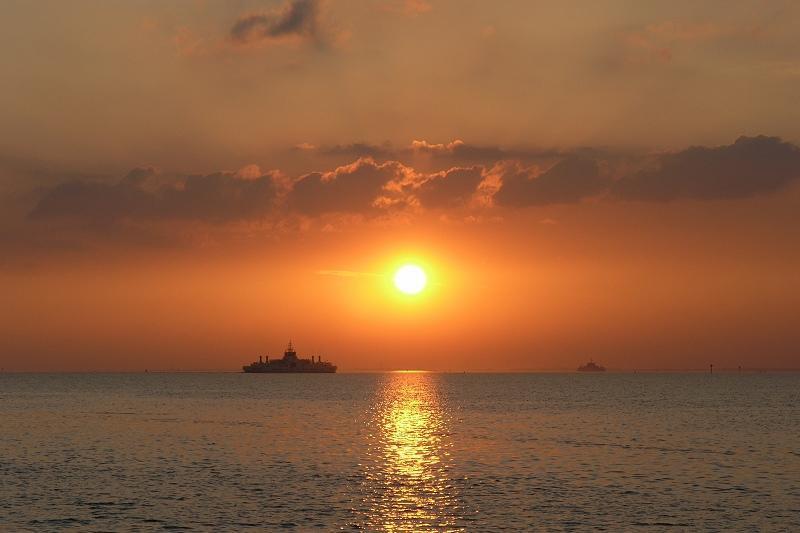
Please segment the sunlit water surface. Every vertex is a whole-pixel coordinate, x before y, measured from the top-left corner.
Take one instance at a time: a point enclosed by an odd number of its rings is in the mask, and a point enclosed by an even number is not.
[[[209,531],[255,529],[423,531],[638,529],[800,531],[800,376],[793,374],[674,374],[536,375],[392,373],[317,375],[170,374],[112,375],[0,375],[0,530],[68,530],[82,531],[190,529]]]

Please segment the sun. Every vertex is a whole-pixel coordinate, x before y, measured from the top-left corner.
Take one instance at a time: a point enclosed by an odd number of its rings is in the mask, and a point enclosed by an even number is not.
[[[397,289],[403,293],[410,295],[415,295],[422,291],[425,287],[427,283],[427,276],[422,268],[413,264],[406,264],[399,268],[394,275],[393,281]]]

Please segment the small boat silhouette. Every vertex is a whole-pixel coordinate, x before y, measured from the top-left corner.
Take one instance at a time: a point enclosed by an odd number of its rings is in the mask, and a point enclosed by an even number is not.
[[[578,367],[577,371],[582,372],[605,372],[606,368],[602,366],[597,364],[592,360],[590,358],[590,361],[584,365]]]

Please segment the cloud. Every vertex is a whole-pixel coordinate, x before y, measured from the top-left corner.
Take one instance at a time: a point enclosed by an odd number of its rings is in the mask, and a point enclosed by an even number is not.
[[[161,209],[162,216],[169,217],[200,220],[241,220],[261,217],[272,211],[277,191],[274,174],[267,174],[257,177],[242,177],[225,173],[217,173],[187,177],[182,188],[166,188],[161,193],[162,202]]]
[[[580,156],[570,156],[560,161],[543,173],[536,175],[534,169],[522,168],[518,165],[509,164],[501,166],[500,172],[501,184],[494,196],[495,203],[502,206],[521,207],[562,203],[574,203],[586,198],[600,194],[608,188],[609,179],[600,173],[599,166],[595,160]]]
[[[153,167],[147,166],[149,167],[138,167],[133,169],[123,178],[121,182],[132,186],[142,186],[146,184],[148,180],[157,174],[157,170]]]
[[[433,8],[429,1],[425,0],[390,0],[382,5],[382,9],[388,12],[410,17],[418,16],[419,15],[430,12]]]
[[[779,190],[800,177],[800,148],[776,137],[741,137],[732,144],[718,147],[693,147],[677,152],[658,155],[647,167],[645,157],[616,166],[613,159],[570,153],[542,171],[540,165],[526,166],[523,160],[501,160],[493,165],[452,166],[438,172],[422,171],[399,160],[377,161],[367,156],[333,170],[306,174],[293,181],[277,171],[264,172],[258,165],[248,165],[237,171],[188,176],[165,182],[152,167],[137,168],[115,182],[74,178],[41,188],[32,201],[35,205],[27,214],[34,220],[70,220],[98,227],[113,227],[120,222],[185,220],[215,224],[266,219],[291,223],[293,213],[313,217],[334,213],[359,217],[383,216],[389,212],[413,215],[421,209],[468,209],[475,213],[492,207],[517,208],[579,202],[587,198],[604,196],[631,201],[710,200],[747,197]],[[445,145],[417,144],[418,150],[453,153],[463,144],[456,142]],[[371,149],[371,145],[357,143],[341,146],[342,151]]]
[[[613,192],[617,197],[628,200],[663,201],[686,199],[709,200],[731,198],[741,198],[779,190],[800,176],[800,148],[777,137],[746,137],[742,136],[731,145],[712,148],[704,147],[692,147],[685,150],[660,156],[655,169],[648,169],[620,179],[613,185]]]
[[[260,43],[285,38],[298,38],[318,43],[322,40],[318,21],[320,4],[319,0],[290,0],[284,7],[277,11],[265,14],[253,14],[239,18],[230,30],[231,39],[235,42],[242,44]]]
[[[484,177],[484,168],[480,166],[465,168],[452,168],[448,170],[433,174],[416,189],[415,194],[425,207],[437,208],[462,206],[468,204]]]
[[[524,149],[505,149],[495,146],[469,144],[459,139],[446,143],[430,143],[424,140],[415,140],[411,142],[410,151],[419,155],[427,155],[464,161],[478,161],[486,163],[490,163],[506,159],[521,159],[526,160],[547,157],[563,156],[564,152],[553,149],[538,149],[534,148]]]
[[[416,153],[442,157],[459,157],[470,159],[493,159],[495,160],[508,158],[507,152],[496,147],[480,146],[469,145],[459,139],[446,143],[430,143],[424,140],[414,140],[411,144],[411,150]]]
[[[324,155],[342,155],[359,158],[363,157],[382,158],[391,158],[396,159],[398,154],[394,151],[389,143],[378,145],[360,142],[341,145],[336,145],[328,147],[324,147],[319,151]]]
[[[566,149],[542,147],[522,147],[512,148],[469,143],[459,139],[444,143],[435,143],[424,140],[413,140],[408,146],[396,147],[387,141],[379,144],[375,144],[363,141],[331,145],[319,145],[307,142],[292,146],[291,151],[303,151],[326,157],[341,157],[359,158],[366,157],[386,161],[396,161],[427,171],[481,165],[488,167],[499,161],[512,160],[549,165],[560,159],[573,155],[581,155],[594,158],[617,157],[624,152],[603,148],[577,147]]]
[[[482,164],[488,166],[498,161],[511,159],[526,161],[550,161],[572,154],[601,154],[598,150],[583,148],[564,150],[549,148],[505,148],[489,145],[471,144],[459,139],[444,143],[434,143],[423,140],[414,140],[409,146],[397,148],[387,141],[381,144],[362,142],[319,147],[305,142],[302,149],[312,151],[324,156],[369,157],[384,160],[396,160],[408,164],[414,163],[419,164],[426,160],[442,162],[449,168],[455,166],[468,166],[474,164]],[[294,145],[293,150],[301,150],[300,145]]]
[[[316,272],[317,275],[339,277],[349,278],[368,277],[382,277],[383,274],[367,272],[362,272],[346,270],[320,270]]]
[[[98,182],[89,182],[77,180],[64,182],[47,190],[30,213],[30,217],[34,219],[63,218],[79,219],[100,223],[109,223],[120,218],[134,218],[151,217],[157,212],[156,197],[139,186],[144,173],[140,169],[135,169],[117,183],[110,184]]]
[[[361,213],[372,210],[379,205],[386,206],[386,202],[378,202],[383,198],[382,193],[392,193],[383,188],[391,183],[399,183],[415,171],[396,161],[391,161],[379,164],[370,158],[362,158],[349,165],[338,167],[334,171],[322,173],[318,172],[305,175],[296,182],[288,197],[288,209],[310,215],[315,215],[334,212],[357,212]]]
[[[624,47],[624,62],[630,65],[667,64],[673,61],[676,50],[683,49],[701,44],[727,39],[735,39],[750,40],[755,39],[762,35],[763,31],[756,26],[744,25],[721,24],[716,22],[702,21],[667,20],[661,22],[649,24],[624,33],[621,40]]]
[[[277,193],[274,173],[255,175],[256,166],[251,165],[236,173],[223,173],[189,176],[175,184],[163,185],[154,189],[147,187],[147,182],[156,172],[151,168],[134,169],[117,183],[88,182],[76,180],[64,182],[46,190],[30,214],[31,219],[68,219],[93,223],[112,223],[123,220],[164,219],[177,219],[215,222],[247,219],[264,215],[272,210]]]
[[[317,150],[317,146],[311,143],[307,142],[300,142],[302,143],[295,144],[292,148],[293,150],[300,151],[313,151]]]
[[[403,11],[406,15],[410,15],[412,16],[421,14],[426,13],[432,10],[432,6],[428,1],[424,0],[404,0],[403,5]]]

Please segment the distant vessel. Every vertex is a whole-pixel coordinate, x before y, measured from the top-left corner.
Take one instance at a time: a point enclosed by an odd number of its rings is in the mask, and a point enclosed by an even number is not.
[[[605,372],[606,368],[597,364],[592,360],[591,360],[586,364],[578,367],[577,371],[582,372]]]
[[[259,361],[243,366],[244,373],[336,373],[337,367],[329,362],[322,362],[321,356],[311,356],[310,359],[299,359],[295,350],[290,340],[282,359],[274,359],[270,361],[268,355],[265,360],[259,355]]]

